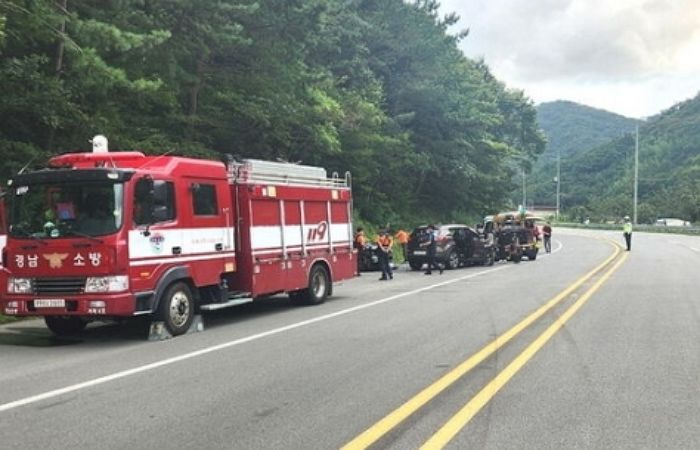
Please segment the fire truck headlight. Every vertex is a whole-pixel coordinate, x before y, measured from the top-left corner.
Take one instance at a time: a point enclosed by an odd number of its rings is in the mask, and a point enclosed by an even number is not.
[[[9,277],[7,287],[7,292],[11,294],[29,294],[33,292],[33,283],[31,278],[23,278]]]
[[[85,293],[96,293],[119,292],[128,290],[128,277],[124,275],[118,276],[96,277],[88,277],[86,280],[85,289]]]

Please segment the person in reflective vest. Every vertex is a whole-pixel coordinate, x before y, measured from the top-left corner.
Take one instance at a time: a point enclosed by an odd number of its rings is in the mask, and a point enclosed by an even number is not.
[[[393,275],[390,262],[390,255],[393,243],[393,239],[391,235],[387,230],[380,231],[380,233],[376,241],[379,247],[378,255],[380,260],[380,265],[382,272],[381,280],[393,279]]]
[[[405,229],[400,229],[394,236],[400,245],[402,250],[403,256],[404,261],[407,261],[408,254],[407,253],[407,246],[409,239],[409,234]]]
[[[623,230],[623,234],[626,244],[626,250],[629,251],[631,250],[632,227],[632,225],[629,215],[624,217]]]

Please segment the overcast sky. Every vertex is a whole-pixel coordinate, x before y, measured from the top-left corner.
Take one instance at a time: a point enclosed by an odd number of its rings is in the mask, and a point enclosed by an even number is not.
[[[464,53],[470,58],[483,58],[496,76],[510,87],[522,89],[537,103],[560,99],[569,100],[632,117],[646,117],[657,113],[680,101],[693,97],[700,91],[700,0],[440,0],[442,13],[456,12],[460,17],[459,29],[470,28],[470,35],[459,44]]]

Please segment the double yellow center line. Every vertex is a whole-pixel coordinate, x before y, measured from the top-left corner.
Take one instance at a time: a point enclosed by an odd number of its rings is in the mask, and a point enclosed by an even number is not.
[[[344,446],[342,450],[365,449],[377,441],[434,398],[510,341],[520,333],[569,296],[613,261],[621,252],[620,247],[613,244],[614,252],[605,261],[587,273],[509,330],[497,337],[476,353],[369,428]],[[561,328],[619,267],[625,260],[628,254],[624,254],[617,262],[568,309],[517,357],[429,439],[421,448],[426,449],[436,449],[444,447],[496,394],[555,333]]]

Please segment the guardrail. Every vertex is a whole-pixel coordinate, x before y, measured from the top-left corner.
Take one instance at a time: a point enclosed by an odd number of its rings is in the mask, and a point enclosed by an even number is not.
[[[696,226],[668,226],[646,225],[635,225],[632,229],[636,232],[643,232],[664,233],[675,234],[696,235],[700,235],[700,227]],[[581,229],[603,230],[620,231],[622,234],[622,224],[591,224],[569,223],[552,223],[554,227]]]

